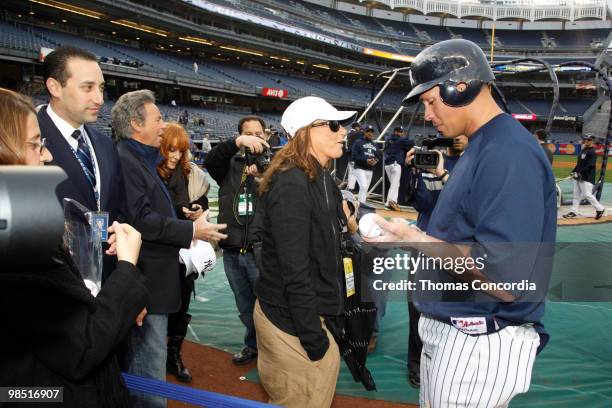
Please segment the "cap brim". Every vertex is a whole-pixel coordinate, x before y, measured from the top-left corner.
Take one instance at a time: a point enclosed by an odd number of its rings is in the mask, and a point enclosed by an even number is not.
[[[332,117],[319,118],[321,119],[319,120],[334,120],[340,122],[343,126],[347,124],[352,124],[353,120],[357,114],[357,111],[337,111],[332,115],[328,115]]]
[[[402,104],[407,105],[414,102],[422,93],[426,92],[439,84],[439,80],[433,80],[435,81],[430,81],[419,85],[413,88],[405,98],[403,99]]]

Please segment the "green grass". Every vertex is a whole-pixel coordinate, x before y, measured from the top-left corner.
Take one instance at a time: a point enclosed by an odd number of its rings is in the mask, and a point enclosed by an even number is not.
[[[573,168],[574,167],[567,167],[559,168],[554,165],[560,163],[568,163],[575,164],[578,156],[560,155],[555,155],[553,163],[553,171],[556,178],[564,178],[568,176]],[[610,170],[610,163],[612,162],[609,157],[608,166],[608,170],[606,171],[605,182],[612,182],[612,170]],[[597,179],[601,169],[601,165],[602,157],[597,157]]]

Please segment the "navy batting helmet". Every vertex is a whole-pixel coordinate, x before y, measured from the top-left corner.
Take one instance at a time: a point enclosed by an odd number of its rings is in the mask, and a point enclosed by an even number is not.
[[[412,102],[423,93],[439,85],[441,99],[447,105],[454,107],[460,107],[470,104],[476,97],[484,84],[495,81],[495,77],[483,51],[473,42],[462,39],[451,39],[434,44],[421,52],[412,63],[410,73],[412,89],[402,103],[407,104]],[[456,86],[463,82],[467,88],[462,91],[458,90]]]

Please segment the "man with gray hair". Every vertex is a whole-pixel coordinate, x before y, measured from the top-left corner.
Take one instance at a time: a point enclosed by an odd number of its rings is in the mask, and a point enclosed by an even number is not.
[[[149,294],[147,305],[148,315],[142,327],[136,327],[130,334],[125,352],[123,369],[132,374],[164,381],[166,372],[166,339],[168,315],[180,309],[179,248],[189,248],[192,240],[216,241],[227,237],[219,232],[227,226],[209,223],[204,215],[193,222],[178,219],[169,193],[157,172],[156,167],[160,160],[159,148],[165,127],[161,113],[155,103],[154,93],[146,89],[125,93],[117,101],[112,110],[112,122],[118,141],[118,150],[125,181],[129,222],[141,233],[143,242],[138,266],[146,277]],[[165,407],[165,399],[132,392],[131,401],[133,407]]]

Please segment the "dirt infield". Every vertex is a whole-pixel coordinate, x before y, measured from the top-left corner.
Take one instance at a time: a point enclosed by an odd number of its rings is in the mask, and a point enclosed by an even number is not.
[[[239,367],[232,364],[230,354],[214,348],[186,341],[183,348],[183,357],[185,364],[190,370],[194,380],[189,386],[199,389],[264,402],[268,399],[266,392],[260,384],[251,381],[241,380],[249,371],[256,367],[255,363]],[[336,395],[332,404],[332,408],[415,408],[415,405]],[[173,408],[193,407],[193,405],[169,400],[168,407]],[[184,385],[184,383],[177,382],[173,376],[167,376],[167,382]]]

